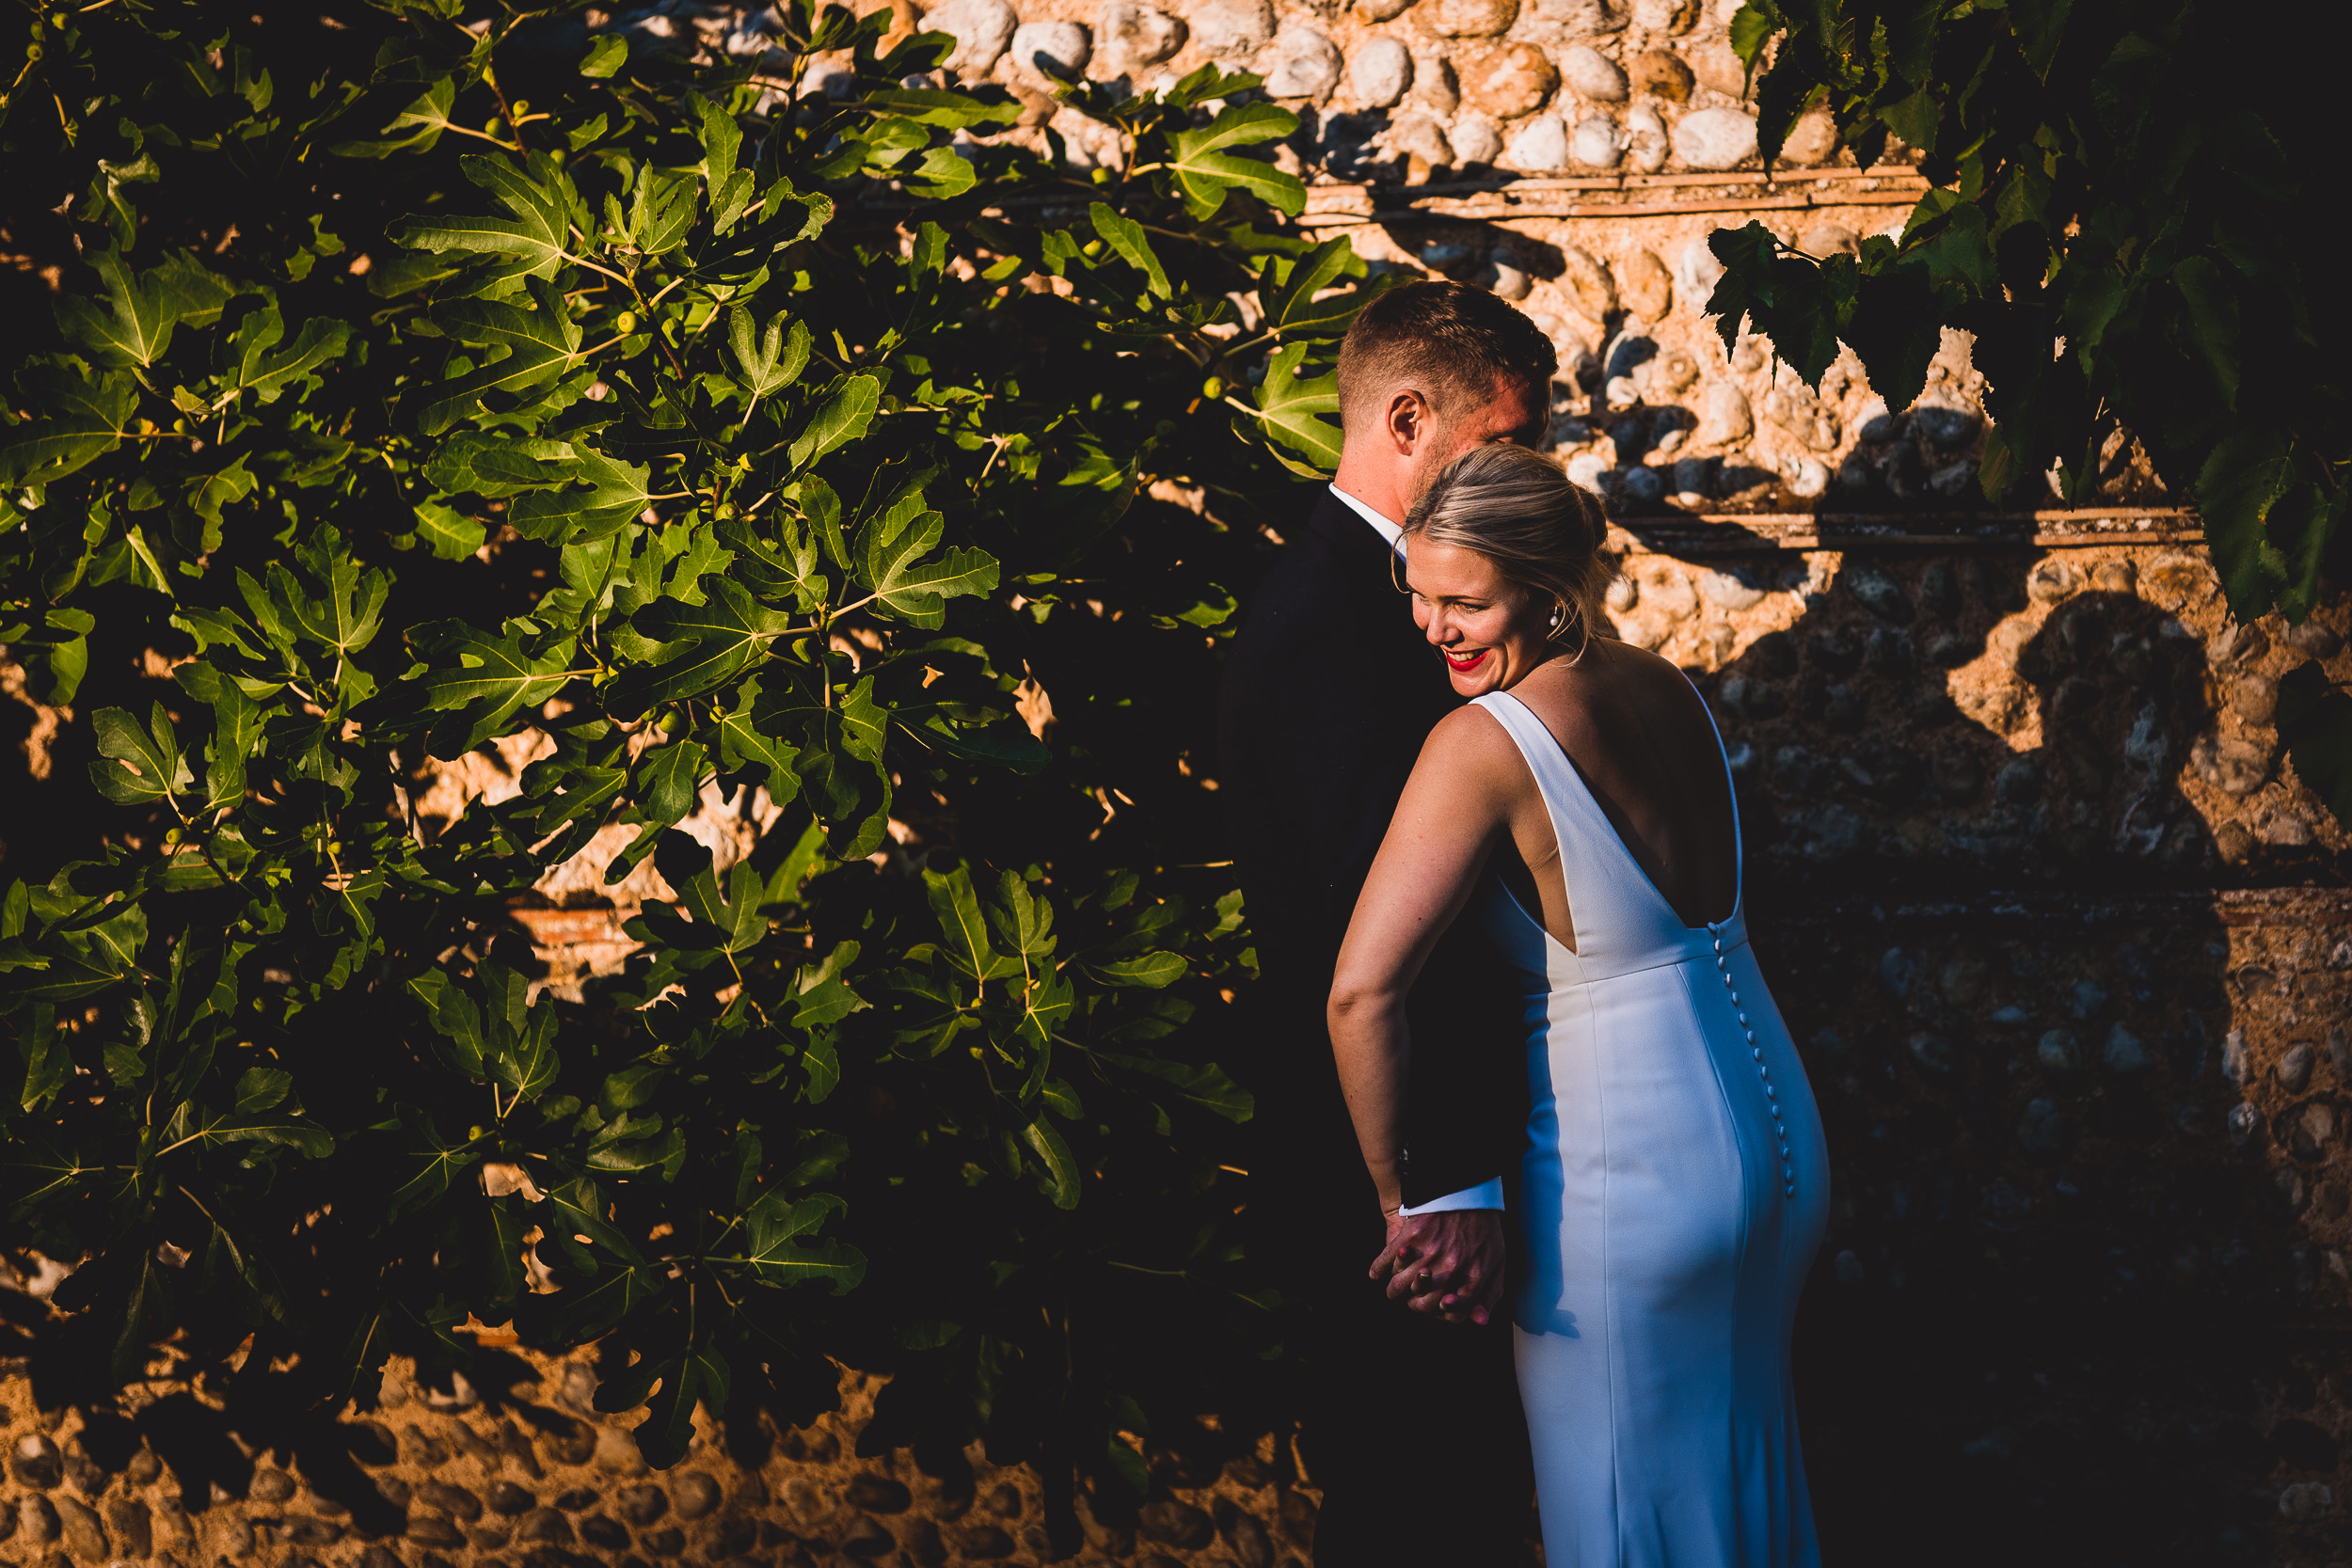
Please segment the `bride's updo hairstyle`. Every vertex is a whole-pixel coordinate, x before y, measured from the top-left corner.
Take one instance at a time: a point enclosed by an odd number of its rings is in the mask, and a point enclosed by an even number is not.
[[[1494,444],[1474,448],[1443,467],[1415,502],[1403,527],[1403,537],[1468,549],[1491,561],[1503,577],[1557,606],[1558,619],[1549,637],[1563,645],[1571,663],[1581,657],[1594,637],[1601,599],[1616,569],[1604,551],[1608,523],[1598,498],[1571,482],[1554,461],[1524,446]]]

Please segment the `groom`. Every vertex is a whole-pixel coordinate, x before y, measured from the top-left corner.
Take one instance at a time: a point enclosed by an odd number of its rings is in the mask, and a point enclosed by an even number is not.
[[[1259,1246],[1286,1266],[1288,1288],[1312,1310],[1297,1357],[1307,1381],[1301,1449],[1325,1499],[1314,1544],[1317,1568],[1479,1565],[1510,1561],[1523,1539],[1532,1482],[1502,1309],[1485,1328],[1468,1322],[1472,1298],[1493,1301],[1502,1261],[1502,1184],[1522,1142],[1524,1031],[1510,980],[1471,931],[1457,929],[1438,944],[1408,1002],[1413,1053],[1403,1214],[1384,1224],[1341,1093],[1324,1014],[1338,953],[1359,892],[1424,738],[1459,700],[1391,577],[1399,527],[1421,486],[1455,455],[1484,442],[1534,440],[1545,428],[1554,349],[1528,319],[1493,295],[1447,281],[1394,288],[1363,309],[1343,341],[1338,375],[1343,440],[1339,468],[1253,597],[1225,668],[1219,712],[1224,783],[1263,981],[1257,1003],[1252,1085],[1258,1095],[1252,1205]],[[1367,1278],[1375,1253],[1404,1260],[1391,1278]]]

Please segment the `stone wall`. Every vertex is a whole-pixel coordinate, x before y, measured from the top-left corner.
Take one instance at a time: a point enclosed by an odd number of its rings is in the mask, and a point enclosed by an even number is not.
[[[1609,603],[1619,631],[1688,668],[1721,718],[1742,792],[1754,928],[1825,1111],[1835,1168],[1835,1215],[1799,1330],[1800,1398],[1813,1486],[1833,1561],[2317,1564],[2352,1561],[2343,1446],[2352,1433],[2352,1185],[2343,1172],[2352,1098],[2352,898],[2343,891],[2346,837],[2282,760],[2274,721],[2278,677],[2306,659],[2352,679],[2344,603],[2305,626],[2231,625],[2194,518],[2119,440],[2090,504],[1987,511],[1975,489],[1982,382],[1950,337],[1917,407],[1886,409],[1850,357],[1809,391],[1754,338],[1724,346],[1701,309],[1714,277],[1706,233],[1755,218],[1815,255],[1899,225],[1923,185],[1905,161],[1857,170],[1813,119],[1770,172],[1756,163],[1723,0],[1367,0],[1346,7],[1242,0],[942,0],[926,21],[959,37],[958,72],[999,80],[1028,101],[1021,135],[1084,166],[1116,156],[1098,131],[1047,97],[1043,60],[1147,87],[1207,62],[1256,71],[1304,123],[1279,156],[1310,182],[1309,221],[1385,266],[1462,277],[1520,302],[1561,349],[1551,442],[1574,475],[1611,498],[1626,570]],[[493,1355],[508,1384],[428,1391],[396,1372],[383,1410],[315,1426],[166,1381],[105,1413],[43,1392],[37,1346],[0,1386],[11,1423],[0,1560],[24,1568],[169,1556],[181,1568],[453,1568],[1080,1560],[1263,1567],[1310,1554],[1313,1495],[1270,1448],[1207,1461],[1163,1452],[1140,1515],[1080,1512],[1081,1537],[1054,1539],[1035,1478],[967,1458],[932,1477],[900,1455],[854,1456],[870,1390],[850,1377],[844,1412],[801,1433],[706,1433],[680,1471],[641,1476],[614,1421],[587,1408],[592,1369]],[[619,962],[627,907],[596,904],[590,876],[549,883],[548,908],[519,911],[550,953],[552,980]],[[776,71],[770,23],[744,11],[674,4],[596,18],[644,46],[724,51]],[[765,826],[759,800],[708,801],[693,826],[725,858]],[[439,784],[449,813],[510,783],[527,757],[484,754]]]
[[[144,1560],[167,1568],[590,1568],[691,1564],[698,1568],[935,1568],[950,1562],[1137,1562],[1152,1568],[1296,1568],[1314,1530],[1314,1494],[1279,1486],[1270,1443],[1214,1464],[1155,1451],[1153,1496],[1140,1507],[1076,1500],[1075,1529],[1056,1542],[1034,1474],[992,1466],[977,1448],[921,1471],[904,1454],[857,1455],[856,1435],[871,1414],[875,1385],[845,1373],[840,1411],[795,1431],[723,1429],[701,1417],[689,1456],[666,1473],[649,1473],[627,1431],[638,1417],[604,1418],[590,1405],[597,1376],[590,1362],[529,1359],[485,1335],[475,1381],[421,1386],[405,1360],[388,1370],[376,1409],[330,1420],[272,1406],[267,1380],[240,1379],[233,1403],[205,1379],[156,1378],[108,1408],[43,1401],[47,1379],[72,1376],[38,1332],[0,1361],[7,1479],[0,1481],[0,1560],[26,1568],[88,1568]]]
[[[2279,675],[2314,658],[2339,682],[2352,674],[2341,602],[2304,626],[2231,625],[2207,560],[2178,516],[1971,521],[1915,516],[1883,528],[1820,515],[1633,526],[1617,621],[1692,671],[1721,719],[1741,787],[1753,929],[1823,1107],[1834,1168],[1834,1220],[1799,1328],[1800,1402],[1825,1539],[1838,1558],[1868,1561],[1900,1542],[1903,1561],[2343,1562],[2352,1551],[2343,1509],[2352,1271],[2341,1137],[2352,1077],[2352,898],[2342,890],[2344,833],[2281,761],[2273,722]]]
[[[1889,415],[1849,356],[1818,391],[1803,387],[1760,340],[1740,339],[1728,353],[1700,309],[1721,270],[1704,243],[1713,228],[1758,219],[1812,254],[1854,249],[1861,236],[1899,228],[1925,186],[1905,161],[1858,170],[1838,150],[1826,116],[1807,116],[1769,174],[1756,159],[1755,120],[1741,103],[1742,69],[1727,44],[1728,0],[1393,0],[1277,7],[1264,0],[1201,0],[1175,15],[1133,0],[942,0],[921,22],[959,37],[952,73],[999,82],[1029,105],[1017,136],[1085,167],[1120,160],[1115,134],[1048,97],[1053,71],[1074,71],[1149,90],[1203,66],[1252,71],[1303,123],[1276,159],[1311,184],[1306,224],[1319,234],[1346,233],[1376,266],[1474,280],[1520,304],[1554,340],[1565,371],[1551,436],[1569,470],[1633,513],[1841,503],[1945,503],[1970,491],[1980,419],[1964,341],[1949,341],[1917,410]],[[709,45],[788,70],[762,25],[715,14],[706,23]],[[614,23],[682,40],[682,24],[669,12],[619,14]],[[820,87],[840,66],[820,58],[801,80]]]

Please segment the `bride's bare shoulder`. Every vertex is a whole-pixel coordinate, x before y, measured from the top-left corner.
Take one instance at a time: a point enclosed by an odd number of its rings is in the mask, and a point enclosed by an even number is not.
[[[1434,726],[1422,748],[1413,772],[1418,782],[1440,781],[1458,785],[1477,780],[1507,787],[1526,772],[1517,744],[1499,720],[1473,703],[1454,710]]]
[[[1516,747],[1501,721],[1475,703],[1468,703],[1449,713],[1434,726],[1423,747],[1423,758],[1435,752],[1461,750],[1515,752]]]

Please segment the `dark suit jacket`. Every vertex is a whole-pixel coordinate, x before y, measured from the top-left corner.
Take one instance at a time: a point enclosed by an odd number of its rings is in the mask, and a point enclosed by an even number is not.
[[[1371,1189],[1341,1096],[1325,1018],[1337,956],[1359,891],[1422,745],[1434,724],[1460,702],[1391,578],[1387,546],[1363,519],[1327,490],[1253,596],[1226,664],[1220,699],[1221,777],[1263,980],[1253,1011],[1250,1081],[1260,1099],[1260,1192],[1275,1206],[1367,1203]],[[1512,985],[1491,947],[1464,921],[1442,938],[1407,1002],[1414,1056],[1407,1100],[1406,1200],[1415,1204],[1483,1182],[1515,1165],[1524,1121],[1523,1034]]]

